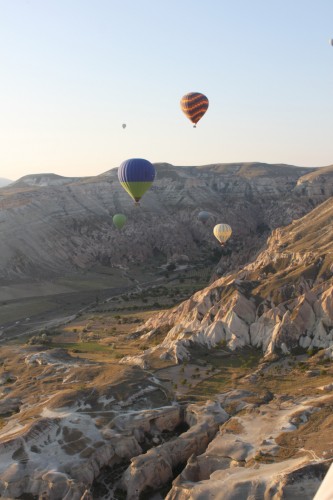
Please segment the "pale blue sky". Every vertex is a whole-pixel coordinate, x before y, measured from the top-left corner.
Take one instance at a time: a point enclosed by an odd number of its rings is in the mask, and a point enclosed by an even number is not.
[[[6,0],[0,0],[0,176],[15,179],[30,173],[51,172],[66,176],[96,175],[116,166],[129,157],[142,157],[154,162],[168,162],[177,165],[198,165],[221,162],[259,161],[321,167],[333,163],[333,48],[328,44],[333,35],[333,0]],[[179,101],[183,94],[192,91],[202,92],[209,98],[210,107],[195,130],[180,110]],[[124,131],[122,123],[128,123]]]

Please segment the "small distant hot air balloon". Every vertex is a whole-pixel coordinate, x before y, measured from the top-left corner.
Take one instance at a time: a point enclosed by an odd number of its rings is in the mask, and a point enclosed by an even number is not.
[[[333,39],[330,39],[329,42],[332,47],[333,45]]]
[[[222,247],[223,246],[225,242],[229,239],[232,233],[232,231],[231,227],[227,224],[225,224],[221,223],[221,224],[216,225],[213,230],[214,235],[220,243]]]
[[[121,229],[125,224],[127,220],[127,217],[123,214],[115,214],[113,217],[113,224],[114,224],[116,228]]]
[[[200,211],[197,218],[203,223],[205,224],[209,219],[211,216],[211,214],[209,212],[205,211]]]
[[[119,181],[122,186],[134,200],[137,204],[148,188],[149,189],[153,182],[155,177],[155,168],[149,161],[139,158],[125,160],[118,168],[118,177]]]
[[[190,120],[194,125],[194,129],[197,123],[203,116],[206,112],[208,108],[209,104],[208,98],[204,95],[200,93],[196,92],[192,92],[183,96],[180,102],[181,108],[184,113]]]
[[[124,123],[122,125],[123,130],[124,129],[125,129],[127,125]]]

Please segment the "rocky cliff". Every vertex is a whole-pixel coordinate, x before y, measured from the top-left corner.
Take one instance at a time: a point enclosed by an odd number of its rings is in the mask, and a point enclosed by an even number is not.
[[[211,285],[195,294],[191,298],[172,310],[161,313],[149,320],[144,326],[144,338],[148,339],[155,334],[156,330],[163,328],[167,333],[163,341],[157,348],[165,359],[169,357],[179,361],[189,358],[191,345],[200,344],[210,348],[222,343],[232,350],[248,345],[260,348],[265,355],[276,353],[287,353],[299,347],[306,349],[330,347],[333,339],[333,233],[332,229],[333,213],[333,199],[331,198],[302,218],[285,227],[274,230],[267,242],[267,246],[254,261],[237,272],[231,273],[215,281]]]
[[[256,163],[211,165],[202,167],[177,167],[166,164],[156,164],[157,178],[151,190],[145,195],[139,208],[134,206],[131,199],[118,183],[116,168],[98,176],[79,179],[66,178],[49,174],[26,176],[10,186],[0,189],[0,277],[4,280],[28,279],[62,274],[69,271],[87,269],[98,263],[105,266],[159,262],[165,262],[176,254],[185,254],[192,260],[205,258],[218,249],[218,244],[212,236],[212,226],[218,222],[227,222],[233,227],[234,232],[220,267],[221,273],[245,263],[254,257],[272,229],[285,225],[307,213],[315,206],[329,197],[333,191],[333,167],[310,169],[281,165],[271,165]],[[112,215],[117,212],[126,213],[128,222],[121,232],[112,225]],[[210,222],[204,225],[197,220],[198,211],[205,209],[211,212],[213,216]]]

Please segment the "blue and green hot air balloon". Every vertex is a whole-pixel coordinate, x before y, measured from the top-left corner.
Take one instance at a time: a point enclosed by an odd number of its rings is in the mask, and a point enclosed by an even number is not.
[[[122,186],[134,200],[137,204],[144,194],[151,186],[155,177],[155,168],[149,161],[139,158],[125,160],[118,168],[118,177],[119,181]]]

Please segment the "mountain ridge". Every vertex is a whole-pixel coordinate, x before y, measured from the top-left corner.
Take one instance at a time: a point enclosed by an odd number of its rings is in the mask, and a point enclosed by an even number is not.
[[[11,186],[12,188],[28,186],[32,186],[45,187],[54,186],[72,183],[82,178],[79,177],[67,177],[52,173],[40,173],[38,174],[29,174],[22,177],[12,183]]]
[[[221,173],[214,171],[215,167],[176,167],[165,164],[156,164],[157,176],[151,190],[147,192],[138,209],[118,183],[117,170],[113,169],[95,177],[73,179],[52,177],[52,185],[42,185],[36,182],[13,185],[0,189],[0,276],[8,281],[58,275],[64,272],[80,272],[91,267],[97,261],[103,265],[139,265],[152,262],[153,256],[159,253],[166,263],[174,254],[185,254],[191,259],[197,259],[216,250],[218,245],[211,233],[211,227],[202,225],[196,218],[197,213],[202,209],[210,211],[218,222],[227,222],[232,226],[234,233],[229,246],[231,254],[225,256],[225,270],[243,264],[253,257],[264,242],[269,231],[303,215],[333,194],[333,173],[325,171],[324,179],[319,172],[315,180],[299,182],[310,171],[302,167],[282,167],[288,169],[288,175],[278,167],[262,164],[255,168],[255,175],[249,176],[252,167],[246,166],[245,172],[239,164],[226,164]],[[119,212],[127,214],[128,222],[121,233],[112,225],[112,215]],[[43,179],[43,174],[39,174],[38,180]]]

